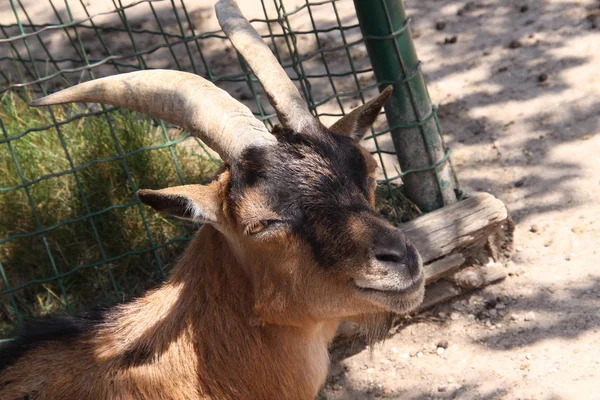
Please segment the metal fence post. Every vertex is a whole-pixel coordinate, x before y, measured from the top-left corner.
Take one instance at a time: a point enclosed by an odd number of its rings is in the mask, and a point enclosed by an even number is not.
[[[390,84],[394,85],[394,91],[385,108],[393,142],[402,171],[407,173],[403,178],[406,196],[423,211],[431,211],[456,202],[456,179],[448,162],[435,112],[430,100],[417,57],[404,8],[401,0],[354,0],[357,15],[377,81],[382,88]]]

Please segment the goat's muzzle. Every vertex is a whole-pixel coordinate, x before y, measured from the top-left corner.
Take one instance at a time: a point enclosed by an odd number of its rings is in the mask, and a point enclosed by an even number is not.
[[[421,303],[424,291],[424,277],[421,258],[415,246],[407,240],[401,230],[392,227],[378,231],[372,242],[368,265],[354,278],[353,282],[359,292],[368,299],[388,310],[400,313],[410,312]]]

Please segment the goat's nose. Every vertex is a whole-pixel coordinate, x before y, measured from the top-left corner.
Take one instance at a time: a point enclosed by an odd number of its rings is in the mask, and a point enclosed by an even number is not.
[[[403,259],[403,254],[398,251],[395,249],[378,249],[379,252],[375,254],[375,258],[379,261],[382,262],[397,263],[401,263]]]
[[[408,274],[413,279],[418,279],[422,274],[419,258],[415,247],[409,243],[400,229],[387,229],[376,235],[372,252],[373,256],[379,265],[382,275],[385,275],[395,271],[394,273]]]
[[[388,264],[405,264],[406,262],[407,254],[406,241],[404,236],[401,231],[394,229],[381,234],[376,237],[373,249],[373,255],[377,261]]]

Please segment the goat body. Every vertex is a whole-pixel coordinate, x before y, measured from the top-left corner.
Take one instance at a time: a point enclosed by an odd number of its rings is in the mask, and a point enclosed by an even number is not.
[[[328,364],[327,346],[338,325],[337,321],[316,321],[296,326],[279,326],[258,321],[252,307],[253,295],[247,271],[236,261],[229,246],[215,229],[207,225],[202,227],[165,284],[141,298],[105,312],[102,319],[84,331],[66,340],[17,344],[35,347],[35,351],[28,352],[0,373],[0,396],[2,400],[17,399],[28,395],[30,399],[113,399],[118,400],[141,399],[272,399],[275,392],[278,399],[313,399],[326,376]]]
[[[404,234],[375,211],[376,163],[371,154],[359,144],[392,92],[391,86],[328,128],[312,116],[292,82],[232,0],[219,0],[216,12],[223,30],[262,83],[282,125],[269,132],[249,109],[200,76],[178,71],[140,71],[89,81],[32,102],[35,107],[83,101],[111,104],[143,112],[183,126],[218,152],[224,160],[223,169],[209,185],[187,185],[157,190],[139,190],[139,199],[163,214],[204,224],[164,284],[146,296],[103,312],[93,318],[61,319],[46,325],[45,331],[28,331],[0,351],[0,400],[85,399],[312,399],[328,374],[328,346],[340,321],[385,312],[407,313],[423,300],[424,280],[420,255]]]

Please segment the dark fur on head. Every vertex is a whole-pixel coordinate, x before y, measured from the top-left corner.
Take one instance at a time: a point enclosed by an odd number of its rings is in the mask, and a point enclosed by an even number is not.
[[[348,227],[350,215],[360,213],[380,219],[368,202],[374,182],[372,175],[377,167],[374,160],[349,137],[328,132],[323,126],[323,133],[309,135],[301,134],[279,127],[273,131],[278,139],[278,145],[271,148],[249,148],[240,162],[232,167],[232,177],[229,198],[234,207],[249,188],[259,189],[268,203],[268,207],[274,210],[298,237],[310,244],[315,260],[325,268],[351,257],[352,239]]]

